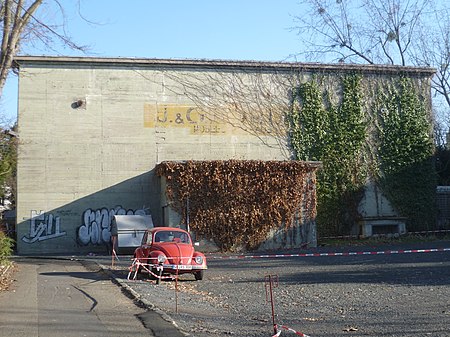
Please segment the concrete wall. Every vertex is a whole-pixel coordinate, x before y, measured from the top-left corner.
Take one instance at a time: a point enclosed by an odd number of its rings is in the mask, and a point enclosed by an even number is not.
[[[18,120],[20,141],[19,148],[17,190],[17,245],[19,254],[42,254],[104,252],[110,237],[109,229],[112,216],[116,214],[151,214],[156,226],[163,220],[160,180],[153,173],[155,165],[163,161],[247,159],[264,160],[281,160],[290,159],[285,135],[278,133],[277,137],[265,131],[249,133],[239,119],[233,120],[233,125],[204,115],[195,103],[196,91],[201,95],[216,95],[213,87],[205,80],[214,77],[217,85],[222,85],[221,76],[236,76],[257,84],[268,83],[263,93],[251,88],[247,94],[279,99],[286,102],[288,98],[289,78],[293,73],[296,80],[307,79],[318,73],[335,79],[344,72],[360,72],[369,77],[387,77],[398,76],[399,71],[412,73],[429,93],[430,69],[365,66],[240,62],[78,58],[29,56],[16,58],[15,63],[19,70],[19,103]],[[197,87],[187,93],[185,78],[197,80]],[[232,107],[233,91],[228,91],[232,100],[223,106],[226,111]],[[283,87],[276,84],[285,80],[287,85]],[[274,108],[278,101],[270,101]],[[338,81],[329,80],[330,86]]]
[[[83,253],[105,251],[105,243],[109,242],[109,228],[111,217],[116,214],[151,214],[156,225],[162,220],[159,179],[153,176],[153,169],[160,161],[175,160],[253,159],[276,160],[285,158],[279,148],[266,146],[258,139],[228,125],[200,119],[199,114],[192,110],[193,105],[183,96],[167,89],[178,86],[157,65],[125,66],[119,63],[111,64],[83,62],[58,62],[54,60],[25,60],[20,61],[18,121],[20,138],[18,166],[17,233],[18,253],[23,254],[79,252]]]

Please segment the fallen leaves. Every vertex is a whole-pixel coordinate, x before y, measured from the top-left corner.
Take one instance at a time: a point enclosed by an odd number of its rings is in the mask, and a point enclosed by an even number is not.
[[[7,264],[3,265],[0,265],[0,291],[7,291],[14,280],[13,276],[14,274],[15,269],[15,265],[13,264]]]

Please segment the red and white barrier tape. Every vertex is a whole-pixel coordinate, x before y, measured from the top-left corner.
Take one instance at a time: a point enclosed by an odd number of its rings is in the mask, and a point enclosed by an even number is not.
[[[128,275],[127,279],[136,280],[138,274],[140,270],[145,270],[149,274],[156,278],[161,279],[176,279],[174,275],[162,276],[158,275],[153,272],[155,270],[161,274],[165,271],[169,270],[171,274],[175,274],[189,272],[195,272],[207,269],[206,265],[204,263],[196,265],[191,263],[193,259],[191,256],[185,257],[181,256],[171,257],[171,259],[179,260],[179,264],[170,264],[148,263],[149,259],[150,260],[156,261],[158,259],[153,257],[143,258],[133,258],[130,266]],[[183,259],[186,262],[188,263],[182,263]]]
[[[434,230],[426,231],[408,232],[403,235],[416,235],[429,234],[433,234],[450,233],[450,229],[445,229],[441,230]],[[320,237],[321,240],[330,239],[361,239],[361,235],[342,235],[340,236],[328,236]],[[390,234],[377,234],[377,236],[382,237],[386,237],[392,235]]]
[[[288,327],[283,325],[277,325],[279,324],[275,325],[277,332],[276,334],[271,337],[277,337],[281,335],[282,330],[284,330],[295,333],[297,335],[304,337],[311,337],[307,335],[292,329]]]
[[[316,253],[309,253],[287,254],[274,254],[252,255],[241,255],[219,256],[207,256],[208,259],[252,259],[275,258],[304,257],[312,257],[335,256],[346,256],[369,255],[383,255],[400,254],[421,253],[444,252],[450,251],[450,248],[434,248],[430,249],[421,249],[399,250],[373,251],[347,252],[338,252]]]
[[[146,271],[154,277],[156,278],[163,279],[174,279],[174,277],[170,275],[168,276],[161,276],[156,274],[150,270],[154,267],[157,271],[160,271],[160,268],[164,268],[162,266],[158,265],[145,264],[140,262],[136,259],[134,259],[132,264],[129,268],[129,272],[127,278],[128,281],[137,279],[137,275],[138,273],[140,268],[144,269]]]

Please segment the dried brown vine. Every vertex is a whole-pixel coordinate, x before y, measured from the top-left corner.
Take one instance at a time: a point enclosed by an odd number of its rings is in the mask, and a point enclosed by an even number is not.
[[[295,215],[300,215],[303,222],[315,220],[316,213],[315,171],[318,167],[317,163],[294,161],[247,161],[229,160],[227,161],[203,161],[163,162],[156,167],[156,174],[165,177],[167,182],[166,193],[168,199],[172,201],[172,207],[182,215],[182,221],[186,221],[186,212],[189,212],[189,226],[197,234],[215,242],[224,251],[242,247],[249,249],[257,248],[268,236],[271,229],[292,226]]]

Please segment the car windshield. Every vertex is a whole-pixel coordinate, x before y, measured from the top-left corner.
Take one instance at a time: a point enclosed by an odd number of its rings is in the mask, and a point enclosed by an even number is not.
[[[155,235],[155,242],[170,242],[181,243],[190,244],[189,236],[186,233],[178,231],[157,231]]]

